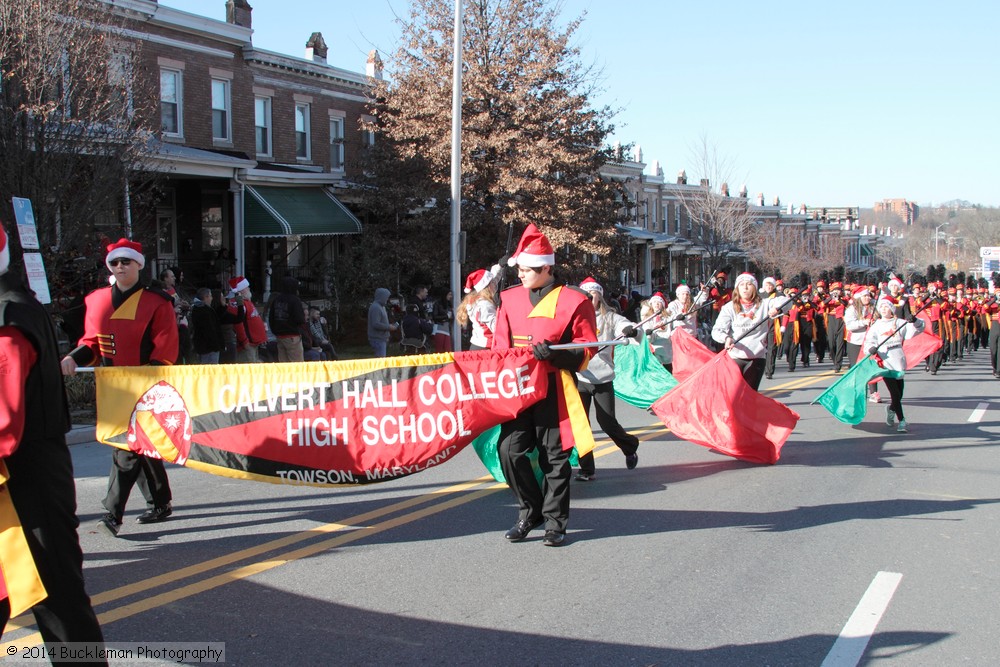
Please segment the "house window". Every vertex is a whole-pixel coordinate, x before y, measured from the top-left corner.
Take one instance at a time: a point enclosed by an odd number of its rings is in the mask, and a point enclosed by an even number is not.
[[[331,170],[344,170],[344,118],[330,118],[330,134],[331,152],[330,156]]]
[[[131,83],[133,78],[133,72],[131,60],[128,54],[116,51],[109,60],[107,76],[109,85],[130,120],[134,115],[134,102]]]
[[[271,156],[271,97],[255,97],[255,128],[256,150],[258,155]]]
[[[364,130],[362,133],[362,137],[363,145],[369,148],[374,146],[375,142],[375,132],[372,130]]]
[[[230,82],[226,80],[212,79],[211,86],[212,121],[213,140],[231,141],[231,133],[230,122],[231,118],[230,109]]]
[[[680,235],[681,231],[681,218],[680,211],[681,207],[678,203],[674,203],[674,211],[675,233],[676,235]]]
[[[306,160],[310,159],[310,104],[298,103],[295,107],[295,124],[296,158]]]
[[[164,134],[178,136],[182,134],[183,121],[182,114],[182,74],[179,70],[161,69],[160,76],[160,95],[161,129]]]

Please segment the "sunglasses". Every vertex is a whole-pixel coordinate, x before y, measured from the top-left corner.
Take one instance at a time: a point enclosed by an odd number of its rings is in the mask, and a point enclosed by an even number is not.
[[[118,258],[109,261],[108,264],[113,267],[120,265],[124,266],[128,266],[134,261],[128,258]]]

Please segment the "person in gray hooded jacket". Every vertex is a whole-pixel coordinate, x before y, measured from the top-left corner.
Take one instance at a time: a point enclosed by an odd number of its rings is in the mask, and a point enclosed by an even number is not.
[[[387,288],[380,287],[375,290],[374,299],[369,309],[368,318],[368,338],[375,357],[385,357],[387,353],[387,343],[391,332],[397,329],[398,325],[390,323],[386,307],[390,292]]]

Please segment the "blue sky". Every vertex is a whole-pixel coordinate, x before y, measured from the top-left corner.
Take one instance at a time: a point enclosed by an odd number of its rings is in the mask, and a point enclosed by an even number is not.
[[[1000,206],[1000,43],[995,32],[1000,22],[1000,4],[994,0],[937,2],[930,0],[842,0],[836,3],[720,0],[714,3],[676,2],[669,0],[564,0],[562,14],[566,21],[588,12],[576,37],[584,62],[603,68],[603,95],[594,105],[619,107],[614,140],[641,145],[646,163],[658,160],[668,180],[685,168],[690,179],[699,179],[697,153],[702,136],[734,166],[727,175],[733,192],[744,182],[752,196],[761,191],[769,204],[778,195],[782,204],[871,207],[877,199],[901,197],[925,205],[960,198],[985,205]],[[407,0],[252,0],[255,46],[300,57],[310,32],[321,31],[330,48],[328,63],[361,72],[371,47],[391,55],[399,35],[393,13],[408,14]],[[161,4],[217,19],[225,19],[224,0],[160,0]]]

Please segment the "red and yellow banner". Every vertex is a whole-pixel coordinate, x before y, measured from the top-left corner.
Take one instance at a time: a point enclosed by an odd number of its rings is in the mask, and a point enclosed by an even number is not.
[[[330,485],[380,482],[416,473],[449,460],[483,431],[508,420],[547,394],[549,366],[534,359],[529,347],[496,352],[485,351],[436,354],[351,361],[267,364],[110,368],[97,368],[97,439],[110,445],[218,475],[289,484]]]

